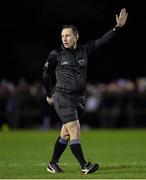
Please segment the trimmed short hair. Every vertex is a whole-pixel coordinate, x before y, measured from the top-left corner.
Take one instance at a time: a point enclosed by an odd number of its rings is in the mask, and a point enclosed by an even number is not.
[[[62,30],[67,28],[71,28],[75,36],[78,36],[79,34],[79,32],[77,28],[73,25],[63,25],[63,26]]]

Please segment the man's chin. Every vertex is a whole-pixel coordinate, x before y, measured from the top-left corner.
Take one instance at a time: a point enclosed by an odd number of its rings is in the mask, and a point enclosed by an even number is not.
[[[66,45],[63,46],[66,48],[70,48],[70,46]]]

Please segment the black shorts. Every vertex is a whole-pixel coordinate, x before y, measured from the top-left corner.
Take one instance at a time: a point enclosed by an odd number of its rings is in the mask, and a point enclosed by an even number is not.
[[[73,121],[78,120],[80,120],[84,111],[85,107],[85,97],[84,95],[78,96],[80,95],[72,95],[65,93],[55,92],[54,97],[54,107],[63,124]]]

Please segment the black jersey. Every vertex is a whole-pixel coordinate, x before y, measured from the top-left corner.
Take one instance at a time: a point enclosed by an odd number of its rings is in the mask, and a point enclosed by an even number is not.
[[[54,86],[54,76],[55,78],[55,90],[58,91],[73,94],[79,94],[84,92],[86,88],[86,80],[87,68],[88,58],[89,54],[105,44],[106,43],[112,38],[116,31],[116,30],[117,29],[113,28],[105,34],[105,35],[98,39],[93,41],[90,41],[82,45],[78,45],[76,49],[71,49],[65,48],[62,46],[59,48],[55,50],[51,51],[44,66],[43,73],[43,81],[46,93],[47,96],[51,97]]]

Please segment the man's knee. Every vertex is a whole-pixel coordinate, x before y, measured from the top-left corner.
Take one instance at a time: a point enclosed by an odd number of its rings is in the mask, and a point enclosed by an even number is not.
[[[63,124],[60,135],[62,139],[67,140],[69,140],[70,136],[69,137],[69,133],[64,125]]]
[[[65,125],[69,133],[70,137],[70,139],[79,139],[80,135],[80,125],[78,120],[70,122]]]
[[[71,139],[70,138],[69,134],[62,134],[60,135],[62,139],[67,140]]]

